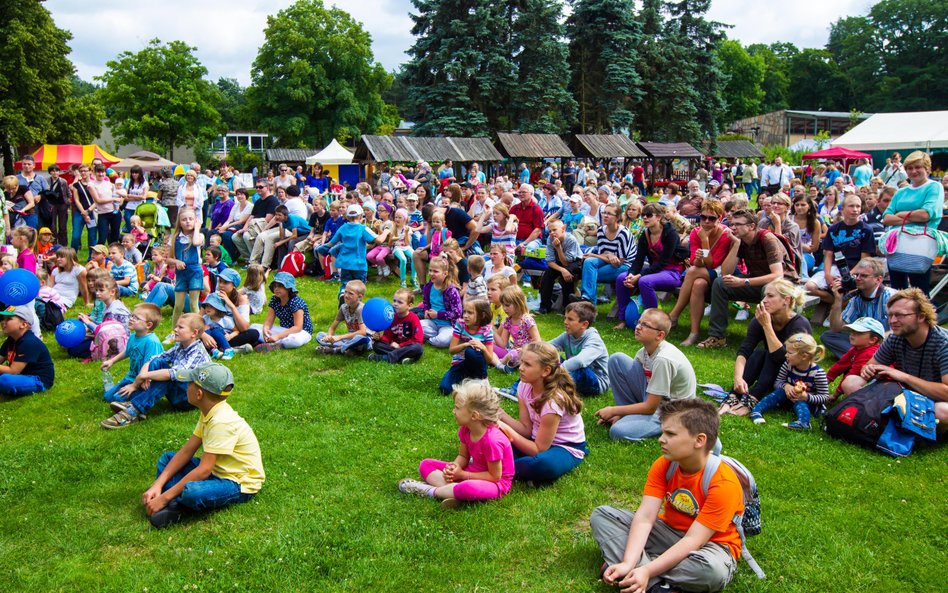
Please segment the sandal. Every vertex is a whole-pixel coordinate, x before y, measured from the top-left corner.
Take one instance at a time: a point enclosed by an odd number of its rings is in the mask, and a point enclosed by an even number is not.
[[[727,346],[726,338],[714,336],[710,336],[710,337],[703,341],[697,344],[696,347],[700,349],[719,349],[723,348]]]
[[[718,411],[719,415],[729,414],[741,406],[741,402],[738,396],[733,393],[729,393],[722,402]]]

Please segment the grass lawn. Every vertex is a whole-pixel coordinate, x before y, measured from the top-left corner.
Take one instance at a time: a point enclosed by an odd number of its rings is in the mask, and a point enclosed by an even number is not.
[[[268,482],[253,501],[158,532],[149,526],[138,498],[152,481],[157,456],[185,442],[198,414],[172,412],[161,402],[146,422],[115,432],[97,426],[108,414],[96,365],[68,359],[49,334],[47,340],[57,364],[57,385],[48,393],[0,403],[0,589],[11,591],[538,591],[608,591],[595,577],[601,559],[588,527],[589,513],[600,504],[635,508],[650,464],[659,454],[658,445],[613,443],[594,421],[593,411],[612,402],[610,395],[589,400],[583,412],[592,453],[583,465],[552,487],[534,490],[517,485],[505,499],[445,513],[435,502],[398,493],[396,480],[415,475],[422,457],[453,458],[458,448],[450,398],[437,396],[437,384],[448,365],[448,353],[430,349],[415,366],[391,366],[354,358],[314,356],[312,345],[296,351],[240,356],[230,362],[238,383],[230,402],[254,427],[263,450]],[[726,452],[742,460],[755,474],[761,491],[764,532],[749,544],[769,578],[759,582],[743,563],[729,591],[936,591],[944,581],[948,528],[945,517],[948,465],[944,449],[926,448],[900,461],[828,439],[819,429],[803,435],[779,427],[790,413],[756,428],[745,418],[725,417],[721,433]],[[736,348],[746,325],[731,323],[728,350],[712,352],[687,349],[700,381],[729,385]],[[318,329],[327,327],[334,314],[336,286],[303,279],[299,282]],[[614,332],[602,306],[599,327],[611,351],[636,352],[632,331]],[[550,339],[563,330],[558,314],[540,318],[541,334]],[[371,284],[369,295],[390,297],[396,284]],[[491,373],[492,383],[508,386],[514,377]],[[168,308],[159,336],[171,328]],[[676,343],[685,337],[686,328],[672,333]],[[115,369],[116,381],[127,366],[121,363]]]

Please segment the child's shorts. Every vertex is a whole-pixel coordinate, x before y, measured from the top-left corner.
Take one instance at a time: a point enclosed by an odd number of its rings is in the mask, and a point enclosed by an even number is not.
[[[181,292],[200,291],[203,287],[203,272],[201,268],[189,268],[182,270],[178,270],[175,277],[175,292]]]

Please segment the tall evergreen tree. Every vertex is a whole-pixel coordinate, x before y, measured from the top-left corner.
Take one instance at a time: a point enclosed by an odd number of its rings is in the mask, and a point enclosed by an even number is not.
[[[417,38],[408,52],[411,58],[405,68],[405,78],[411,82],[408,92],[406,116],[417,124],[412,132],[419,135],[434,135],[479,136],[504,127],[510,99],[510,91],[516,80],[516,68],[511,58],[509,13],[505,3],[482,0],[411,0],[418,13],[410,15],[414,23],[412,33]]]
[[[634,18],[634,0],[575,0],[572,13],[566,22],[569,41],[569,60],[572,71],[572,90],[579,107],[577,128],[586,133],[612,132],[632,128],[636,108],[643,95],[638,67],[638,48],[641,38],[639,22]]]
[[[713,143],[718,134],[719,124],[726,107],[722,95],[725,79],[716,50],[718,45],[725,37],[723,31],[725,24],[707,20],[704,16],[710,7],[710,0],[675,0],[665,3],[670,16],[669,26],[677,31],[687,50],[685,58],[693,65],[695,74],[693,82],[699,98],[696,103],[697,119],[702,133]]]
[[[560,133],[568,131],[576,119],[577,104],[568,89],[569,79],[568,46],[564,43],[565,29],[561,22],[563,4],[558,0],[521,0],[513,5],[515,9],[512,31],[513,60],[517,68],[518,84],[512,94],[515,113],[513,127],[525,133]]]

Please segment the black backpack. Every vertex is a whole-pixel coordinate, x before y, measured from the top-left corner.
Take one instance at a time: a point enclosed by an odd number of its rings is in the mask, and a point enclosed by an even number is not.
[[[41,329],[47,331],[53,331],[64,321],[64,317],[61,307],[52,302],[45,302],[46,305],[44,314],[40,320]]]
[[[876,381],[866,386],[847,397],[833,407],[825,416],[824,428],[830,436],[868,447],[875,447],[889,420],[889,415],[882,413],[904,389],[898,382],[888,382]]]

